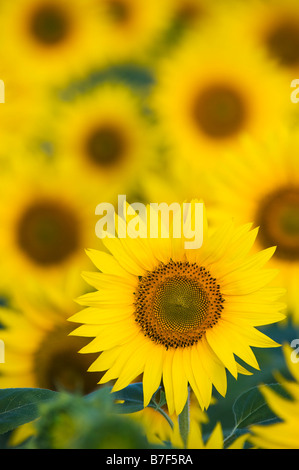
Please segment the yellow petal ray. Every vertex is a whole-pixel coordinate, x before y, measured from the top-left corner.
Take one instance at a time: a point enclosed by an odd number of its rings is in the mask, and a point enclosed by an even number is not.
[[[106,373],[102,378],[99,383],[105,383],[110,380],[120,377],[127,363],[133,354],[133,359],[138,356],[135,353],[141,345],[145,344],[144,337],[140,335],[134,338],[133,338],[124,345],[126,346],[122,348],[122,351],[118,358],[118,359]],[[116,389],[113,390],[116,391]]]
[[[208,343],[219,359],[235,378],[237,378],[237,369],[235,359],[231,347],[229,340],[229,335],[225,334],[225,332],[221,329],[217,328],[217,325],[211,328],[206,331],[206,338]]]
[[[183,351],[184,367],[186,376],[191,388],[195,395],[199,404],[200,408],[203,410],[205,406],[204,407],[204,402],[198,385],[195,379],[192,367],[191,360],[191,351],[192,347],[187,347],[189,348],[184,348]]]
[[[140,333],[133,328],[124,328],[117,330],[117,334],[115,334],[115,328],[110,328],[106,330],[102,329],[100,334],[87,345],[83,347],[80,351],[82,353],[93,353],[106,350],[122,344],[130,340],[131,340]]]
[[[292,400],[283,397],[276,393],[267,386],[263,386],[259,388],[261,392],[264,396],[269,406],[274,412],[274,413],[284,421],[291,419],[294,419],[295,416],[297,421],[299,418],[299,408],[296,402]]]
[[[230,242],[233,233],[234,227],[232,220],[226,222],[222,227],[217,229],[210,237],[207,241],[198,251],[197,262],[202,265],[209,265],[214,263],[218,261],[222,256]]]
[[[174,352],[173,358],[172,369],[172,377],[174,396],[174,402],[175,410],[178,415],[182,412],[188,398],[188,382],[185,374],[184,367],[182,350],[178,347]]]
[[[252,372],[249,371],[242,366],[236,361],[237,369],[238,374],[247,375],[252,375]]]
[[[289,423],[280,423],[275,425],[267,426],[252,426],[250,430],[256,435],[250,437],[250,442],[259,447],[257,448],[276,449],[299,449],[299,437],[296,423],[292,426],[289,425]]]
[[[76,301],[79,305],[86,306],[97,306],[101,307],[103,304],[107,304],[126,307],[133,304],[134,300],[133,292],[129,289],[121,289],[121,296],[118,288],[114,288],[110,290],[107,289],[99,291],[91,292],[84,294],[76,299]]]
[[[231,261],[235,259],[243,260],[245,256],[247,256],[254,244],[259,231],[258,227],[251,230],[252,224],[244,224],[246,225],[236,228],[231,240],[230,249],[231,251],[230,256]]]
[[[127,252],[121,242],[119,238],[103,238],[103,242],[105,246],[121,266],[124,270],[136,276],[143,275],[144,271],[136,261]]]
[[[264,267],[264,266],[274,254],[276,247],[271,247],[247,257],[247,259],[243,259],[241,263],[239,259],[235,261],[230,263],[225,263],[229,266],[224,265],[221,271],[221,268],[217,267],[217,279],[223,283],[229,282],[231,278],[233,278],[234,274],[238,276],[239,273],[247,272],[253,270],[258,270]]]
[[[244,447],[244,445],[247,440],[249,436],[249,433],[245,433],[247,434],[244,434],[235,439],[235,441],[226,449],[243,449]]]
[[[139,237],[135,238],[131,238],[129,232],[125,238],[119,238],[124,250],[133,258],[136,264],[143,270],[152,270],[157,265],[157,261],[152,252],[151,246],[148,242],[147,235],[143,238]],[[117,217],[118,224],[117,228],[121,230],[122,233],[127,233],[127,224],[121,217]],[[143,229],[145,235],[147,232],[147,227],[139,216],[135,213],[136,221]],[[135,254],[138,253],[138,256]]]
[[[234,274],[234,279],[229,281],[225,283],[221,282],[221,292],[225,295],[232,295],[238,293],[239,296],[249,294],[262,288],[271,282],[277,275],[279,271],[275,269],[265,269],[261,271],[251,272],[245,272],[243,276],[239,274]]]
[[[280,347],[281,345],[276,342],[263,333],[258,330],[250,325],[245,321],[238,320],[238,322],[233,322],[235,330],[239,332],[240,337],[244,337],[250,346],[266,348],[269,347]],[[227,331],[230,331],[230,320],[226,320],[226,323],[229,323]]]
[[[91,307],[88,307],[78,312],[69,318],[68,317],[68,321],[76,323],[95,324],[100,325],[113,323],[117,323],[130,318],[133,313],[133,309],[131,307],[114,309],[103,309]]]
[[[137,278],[133,276],[126,276],[124,277],[108,274],[96,272],[83,272],[82,275],[83,279],[91,286],[98,290],[102,289],[111,288],[118,286],[121,288],[135,288],[137,283]]]
[[[112,366],[122,352],[122,346],[118,346],[111,349],[101,352],[99,356],[90,366],[88,370],[88,371],[95,372],[103,371],[107,370],[112,367]]]
[[[234,327],[236,326],[232,323],[227,324],[227,331],[229,331],[229,336],[232,344],[233,352],[236,355],[249,365],[258,370],[261,370],[255,356],[248,344],[244,341],[244,337],[240,333],[239,329]],[[225,320],[222,321],[225,323]]]
[[[167,404],[169,413],[171,415],[175,413],[174,392],[172,378],[172,366],[174,353],[174,349],[172,348],[168,350],[167,350],[165,354],[163,368],[163,376],[162,376]]]
[[[218,422],[205,445],[205,449],[223,449],[223,435],[222,431],[221,424]]]
[[[246,322],[250,325],[255,326],[260,326],[270,324],[284,320],[287,317],[284,314],[270,311],[268,313],[266,307],[264,312],[261,306],[259,309],[261,311],[250,311],[249,307],[247,311],[237,310],[232,310],[228,306],[227,309],[222,311],[222,318],[233,321],[237,324],[239,319],[241,323],[242,322]]]
[[[143,375],[143,380],[144,402],[144,407],[146,407],[151,399],[153,395],[161,384],[163,365],[165,350],[161,347],[157,346],[151,350],[150,354],[146,358],[146,360]]]
[[[194,377],[199,389],[203,400],[204,408],[208,409],[211,401],[212,383],[205,370],[203,367],[201,358],[200,358],[198,349],[195,345],[191,350],[191,361]]]
[[[105,252],[93,249],[87,249],[86,252],[89,257],[95,266],[103,273],[115,275],[129,278],[130,274],[123,268],[121,266],[112,255]]]
[[[199,355],[203,358],[202,362],[206,372],[214,386],[221,395],[224,396],[226,395],[227,387],[227,379],[226,372],[225,368],[223,364],[218,358],[208,343],[205,336],[204,336],[198,344],[197,346]]]
[[[137,376],[141,375],[144,369],[146,358],[151,346],[149,342],[145,342],[139,347],[135,348],[133,353],[127,360],[122,369],[116,382],[113,387],[112,391],[118,391],[128,386]]]

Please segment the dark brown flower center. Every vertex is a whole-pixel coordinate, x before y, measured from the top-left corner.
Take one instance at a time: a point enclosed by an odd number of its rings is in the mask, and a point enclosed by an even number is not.
[[[198,341],[206,330],[216,324],[221,315],[224,300],[220,292],[220,288],[216,281],[205,268],[188,262],[171,262],[166,265],[162,264],[147,275],[140,278],[137,291],[135,295],[135,311],[136,321],[142,329],[145,336],[150,337],[154,342],[164,345],[166,349],[191,346]]]
[[[47,200],[35,202],[26,209],[20,218],[17,227],[16,233],[18,245],[25,254],[34,262],[40,265],[47,266],[59,263],[64,261],[77,250],[80,245],[80,235],[79,222],[76,216],[70,208],[64,206],[57,201]]]
[[[176,21],[179,23],[187,26],[190,25],[196,21],[202,16],[204,15],[204,12],[202,6],[197,3],[193,1],[187,1],[185,2],[184,2],[180,5],[176,14]]]
[[[201,91],[196,97],[192,105],[192,115],[194,123],[198,129],[211,138],[219,139],[233,136],[239,132],[243,127],[247,118],[247,114],[244,101],[238,91],[226,85],[212,85]]]
[[[41,5],[38,9],[36,9],[31,17],[29,27],[31,34],[35,40],[45,46],[54,46],[64,41],[69,35],[71,28],[70,21],[65,12],[59,5],[45,2],[45,5]]]
[[[88,137],[86,143],[86,151],[89,158],[92,162],[99,166],[106,167],[112,166],[119,163],[125,155],[127,147],[127,142],[125,137],[121,131],[117,128],[109,125],[105,125],[93,130]]]
[[[111,17],[116,23],[123,24],[127,23],[130,20],[131,16],[131,11],[130,7],[126,1],[122,0],[107,0],[107,2],[108,12]]]
[[[289,187],[287,188],[282,188],[268,195],[262,202],[256,217],[257,223],[260,227],[259,236],[261,243],[266,247],[273,246],[277,246],[275,256],[285,260],[294,261],[299,259],[299,187]]]
[[[282,65],[287,66],[294,66],[299,64],[299,23],[291,19],[283,21],[277,25],[270,31],[265,39],[266,46],[271,55],[279,61]]]
[[[34,369],[39,387],[57,391],[64,390],[70,392],[90,393],[97,388],[97,384],[101,377],[101,374],[92,373],[87,371],[92,362],[98,357],[98,354],[80,354],[78,351],[86,345],[86,341],[82,338],[68,335],[72,329],[68,327],[58,327],[48,334],[43,340],[38,350],[36,351],[34,359]]]

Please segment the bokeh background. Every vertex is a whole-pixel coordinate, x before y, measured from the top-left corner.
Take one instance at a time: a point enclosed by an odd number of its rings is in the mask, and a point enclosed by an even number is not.
[[[2,0],[0,7],[0,78],[5,84],[5,103],[0,103],[0,272],[0,338],[5,342],[5,364],[0,365],[0,387],[30,387],[90,391],[96,387],[99,375],[85,372],[94,359],[76,353],[85,343],[67,335],[73,327],[66,320],[79,309],[74,298],[90,289],[81,277],[81,272],[93,269],[85,249],[104,249],[95,232],[97,203],[109,202],[117,207],[117,195],[124,194],[129,202],[182,202],[194,197],[205,200],[211,225],[219,223],[226,217],[233,217],[238,222],[264,226],[259,246],[282,243],[273,265],[282,269],[275,284],[287,289],[287,319],[283,325],[266,328],[268,334],[282,344],[299,337],[299,309],[299,105],[291,101],[291,81],[299,77],[299,3],[295,0],[149,0]],[[228,395],[210,408],[206,431],[213,428],[220,416],[225,430],[233,423],[231,405],[240,392],[260,383],[272,383],[274,371],[287,372],[281,350],[255,351],[262,369],[251,376],[242,376],[237,382],[229,376]]]

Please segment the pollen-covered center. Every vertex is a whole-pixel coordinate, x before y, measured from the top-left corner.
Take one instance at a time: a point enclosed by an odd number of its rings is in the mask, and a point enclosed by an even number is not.
[[[299,21],[296,22],[291,19],[287,19],[277,24],[267,35],[265,39],[266,46],[270,54],[279,61],[282,65],[287,66],[293,66],[298,65],[299,61]]]
[[[42,266],[48,266],[62,262],[68,258],[80,245],[80,238],[79,221],[71,209],[54,200],[42,200],[34,202],[25,209],[20,218],[17,224],[16,231],[17,244],[26,255],[35,263]]]
[[[45,2],[46,3],[35,10],[30,19],[29,27],[31,34],[35,40],[45,46],[53,46],[64,41],[69,35],[71,27],[70,22],[63,8],[56,4]]]
[[[94,129],[88,136],[86,142],[86,151],[89,158],[93,163],[99,166],[106,167],[112,166],[116,164],[124,158],[127,148],[127,142],[123,133],[116,127],[107,124]]]
[[[184,262],[171,262],[166,265],[162,264],[147,275],[140,278],[137,290],[135,294],[135,319],[142,329],[145,336],[150,337],[154,342],[164,345],[166,349],[191,346],[198,341],[206,330],[216,324],[221,315],[224,300],[220,291],[220,287],[212,276],[205,268],[194,263]]]
[[[193,122],[198,129],[209,137],[218,139],[232,137],[242,129],[246,121],[247,117],[246,107],[243,98],[237,90],[227,85],[219,84],[215,85],[211,85],[204,89],[198,94],[193,102],[191,111]]]
[[[299,186],[297,187],[291,187],[281,188],[268,195],[261,203],[256,217],[257,223],[260,227],[259,232],[260,241],[266,247],[273,246],[277,246],[275,254],[279,258],[291,261],[299,259]]]

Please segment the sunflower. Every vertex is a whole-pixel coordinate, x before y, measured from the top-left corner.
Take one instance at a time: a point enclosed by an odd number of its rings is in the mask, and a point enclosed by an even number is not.
[[[6,274],[2,276],[12,291],[17,284],[17,289],[34,279],[38,278],[46,282],[56,282],[68,272],[73,266],[86,266],[84,249],[87,244],[94,243],[97,239],[95,235],[95,212],[97,197],[104,197],[101,189],[86,182],[73,170],[66,174],[52,160],[46,161],[37,155],[33,158],[24,152],[14,162],[14,171],[4,173],[2,181],[0,211],[1,223],[0,234],[1,258],[0,269]]]
[[[185,448],[191,449],[204,449],[208,450],[215,449],[224,449],[224,441],[222,429],[221,424],[217,423],[215,427],[206,441],[204,441],[201,428],[199,424],[195,421],[193,419],[190,423],[190,434],[188,438],[187,447]],[[172,444],[175,448],[184,448],[184,445],[181,438],[179,431],[179,427],[178,422],[176,422],[173,431],[171,440]],[[248,434],[244,434],[235,439],[235,441],[226,449],[243,449],[245,443],[248,437]]]
[[[17,143],[22,142],[22,147],[29,138],[33,130],[33,124],[37,121],[47,97],[47,90],[41,86],[36,82],[33,76],[31,80],[25,79],[14,71],[6,54],[0,51],[0,77],[1,81],[0,110],[0,134],[1,142],[0,157],[2,168],[10,166],[11,161],[11,157],[7,158],[7,154],[17,147]],[[17,133],[18,139],[15,138]]]
[[[228,25],[234,30],[237,37],[248,39],[253,43],[254,47],[261,49],[267,58],[272,60],[288,74],[289,79],[296,78],[296,74],[299,70],[299,8],[297,0],[270,0],[266,2],[259,0],[254,0],[249,2],[235,2],[230,14],[228,21]]]
[[[138,375],[143,373],[144,403],[146,407],[162,379],[169,413],[181,413],[187,400],[189,383],[202,409],[207,409],[211,403],[212,384],[224,397],[227,388],[226,369],[237,379],[238,373],[249,373],[235,360],[234,353],[255,369],[259,367],[250,346],[271,347],[279,345],[257,330],[254,326],[276,322],[285,317],[277,311],[282,307],[276,300],[281,293],[280,289],[265,287],[275,275],[275,271],[261,268],[275,251],[271,247],[252,257],[248,254],[257,234],[256,230],[250,230],[250,224],[235,228],[231,221],[212,233],[207,228],[204,220],[203,246],[197,249],[185,249],[185,238],[165,237],[163,212],[157,211],[158,225],[163,232],[157,237],[118,238],[112,237],[104,238],[103,242],[110,254],[95,250],[89,251],[90,258],[101,272],[85,273],[85,279],[96,288],[96,292],[87,293],[78,299],[78,303],[87,307],[69,319],[82,324],[71,334],[95,338],[80,352],[84,353],[104,351],[89,369],[96,371],[107,371],[103,377],[101,383],[117,378],[112,391],[123,389]],[[189,206],[190,210],[185,216],[183,229],[188,222],[195,226],[195,202]],[[149,229],[142,218],[136,215],[127,222],[144,228],[145,232]],[[124,234],[126,229],[131,234],[122,217],[116,216],[116,225]],[[147,221],[153,211],[147,205]],[[172,217],[182,213],[183,205]],[[129,207],[127,212],[134,213],[133,208]]]
[[[130,60],[146,56],[152,48],[160,39],[168,24],[171,10],[169,4],[169,0],[161,2],[158,0],[153,0],[149,2],[141,2],[138,0],[90,0],[93,6],[95,18],[98,20],[98,25],[101,35],[105,42],[105,46],[109,52],[109,60],[112,62],[116,60]]]
[[[206,166],[218,165],[219,157],[223,151],[238,148],[240,137],[244,134],[249,134],[258,139],[271,129],[278,127],[283,119],[288,119],[291,106],[289,86],[285,87],[285,78],[283,74],[279,74],[275,66],[266,60],[244,41],[241,47],[232,34],[228,35],[220,27],[216,35],[213,28],[204,30],[199,34],[189,34],[171,56],[161,62],[157,70],[157,84],[150,98],[150,102],[165,133],[165,140],[179,158],[184,158],[191,164],[202,169]]]
[[[0,26],[3,52],[7,54],[15,63],[14,73],[21,71],[21,75],[27,80],[33,77],[37,80],[41,80],[47,83],[55,83],[62,77],[68,77],[72,74],[81,76],[83,69],[102,60],[102,56],[106,54],[104,47],[97,39],[97,30],[92,9],[88,0],[66,0],[62,2],[58,0],[16,0],[12,2],[6,2],[2,7]]]
[[[0,321],[3,326],[1,330],[1,337],[5,344],[5,363],[0,366],[0,388],[29,387],[43,388],[58,391],[64,390],[69,392],[88,393],[96,389],[100,375],[86,373],[86,368],[92,363],[92,356],[83,356],[77,351],[87,343],[81,338],[69,337],[70,326],[66,318],[75,311],[76,304],[74,303],[73,298],[84,291],[77,270],[70,271],[58,288],[50,285],[46,287],[37,282],[32,283],[26,294],[16,294],[13,303],[10,307],[0,309]]]
[[[162,412],[156,410],[150,407],[147,407],[140,411],[132,414],[132,418],[140,422],[146,431],[147,439],[154,444],[162,445],[166,442],[171,442],[174,437],[174,427],[178,421],[178,416],[176,415],[169,416],[167,405],[165,404],[162,408]],[[197,427],[199,424],[208,422],[208,417],[206,412],[201,410],[201,409],[193,392],[190,396],[189,412],[190,414],[190,422],[191,426]]]
[[[55,123],[53,143],[59,158],[63,158],[66,170],[70,167],[75,167],[90,180],[94,181],[114,194],[125,191],[138,179],[142,177],[142,173],[155,159],[156,139],[154,129],[144,114],[141,101],[133,93],[129,88],[121,84],[106,84],[77,97],[74,101],[63,103],[57,112],[57,119]]]
[[[284,354],[289,370],[296,381],[288,381],[281,376],[279,381],[290,397],[290,399],[281,396],[266,386],[261,387],[261,391],[268,405],[281,421],[270,425],[257,425],[250,428],[251,434],[248,440],[258,448],[267,449],[299,449],[299,367],[298,363],[292,362],[291,358],[293,350],[287,343],[284,347]]]
[[[286,301],[294,322],[299,323],[298,281],[299,277],[299,177],[297,156],[299,145],[299,134],[282,130],[279,134],[269,136],[269,140],[259,143],[245,138],[240,154],[227,155],[223,160],[223,165],[213,175],[210,181],[211,206],[210,217],[211,223],[218,223],[226,217],[233,217],[236,223],[243,223],[248,220],[260,227],[257,239],[257,250],[273,245],[277,246],[275,253],[270,262],[272,267],[280,270],[280,278],[279,283],[286,288]]]

